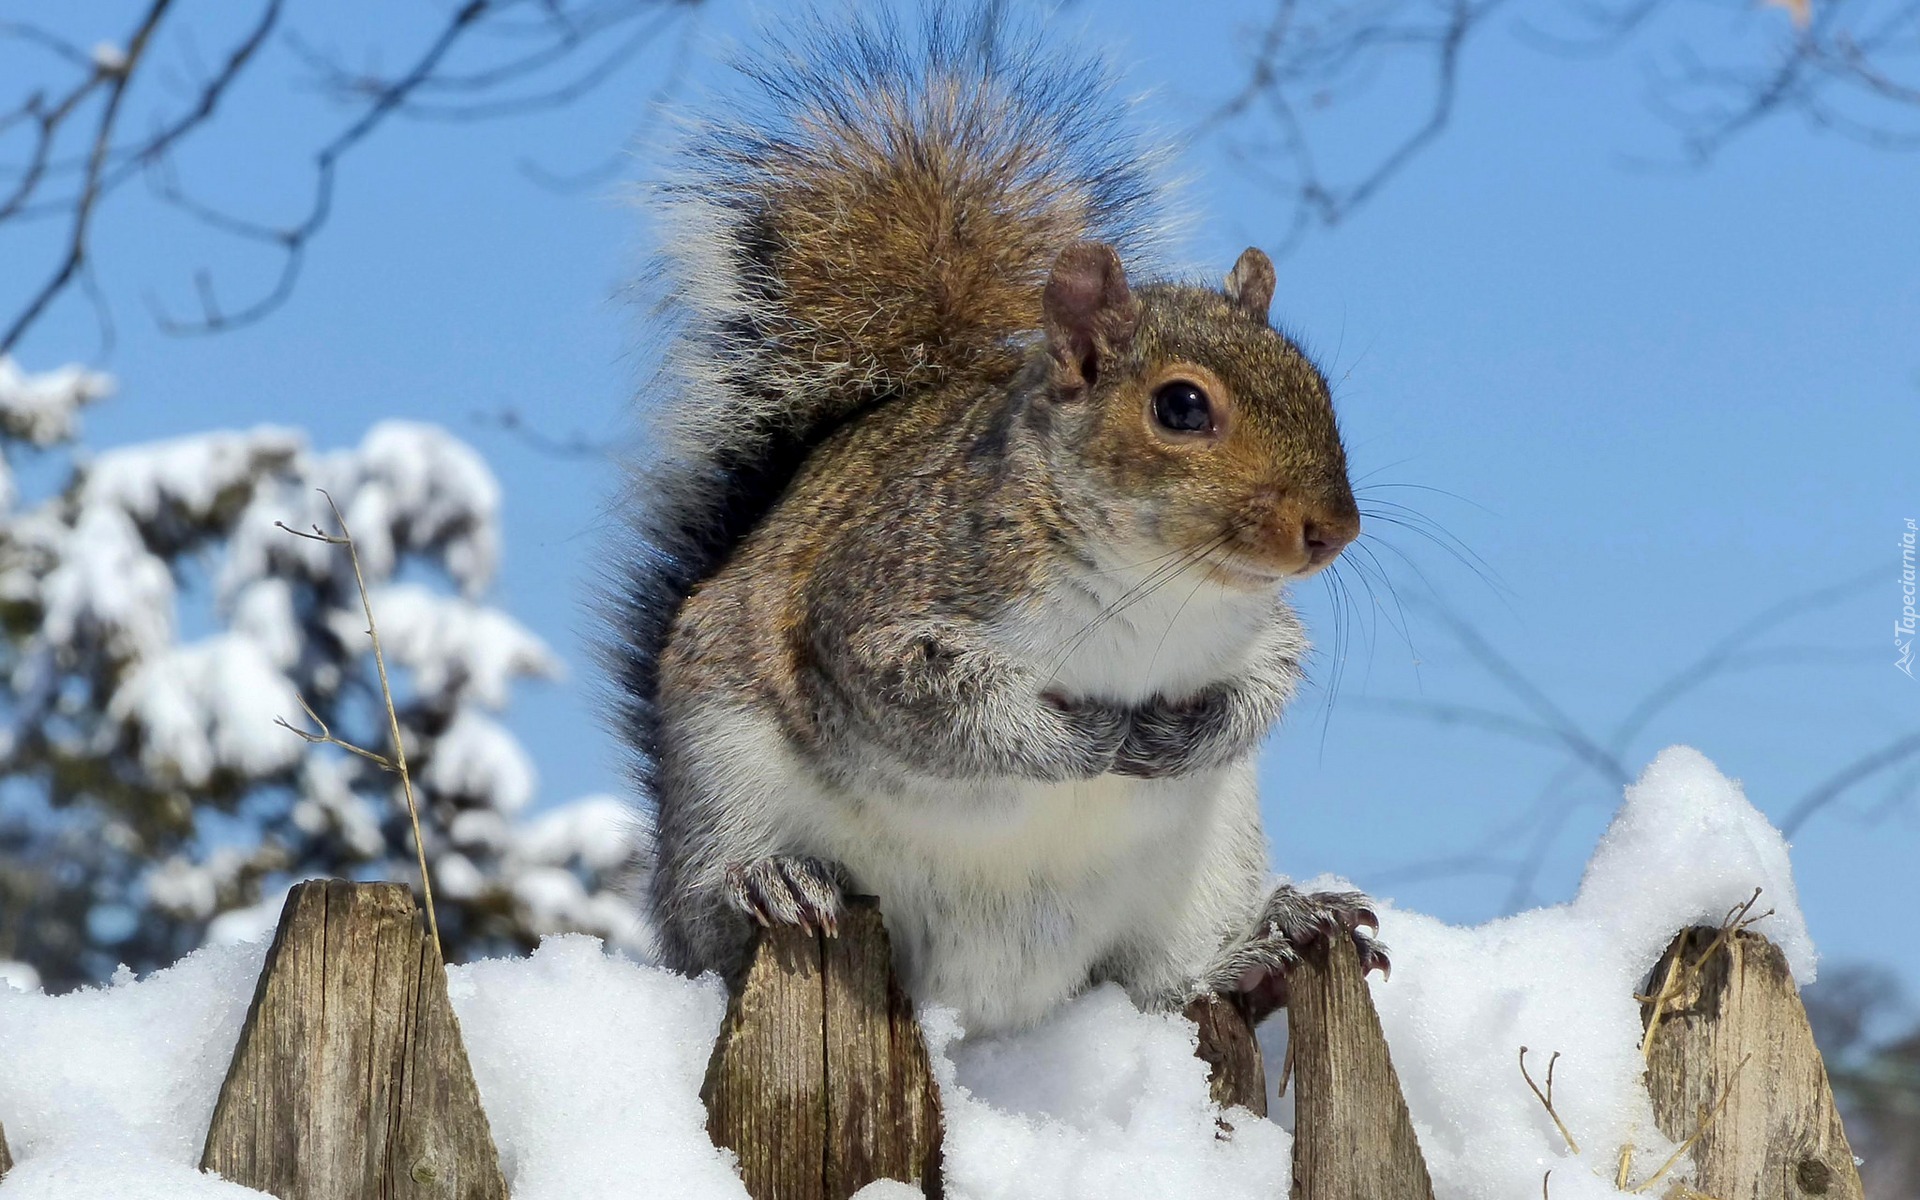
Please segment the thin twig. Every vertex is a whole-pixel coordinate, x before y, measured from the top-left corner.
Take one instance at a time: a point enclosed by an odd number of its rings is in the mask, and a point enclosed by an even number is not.
[[[423,901],[436,955],[443,958],[429,872],[416,799],[407,762],[403,736],[391,687],[382,645],[356,545],[337,503],[326,489],[316,489],[325,497],[341,531],[339,535],[329,535],[316,526],[310,534],[295,530],[277,521],[277,527],[296,536],[347,548],[366,620],[393,746],[392,761],[334,738],[302,698],[301,704],[321,727],[322,735],[318,738],[295,729],[297,733],[311,741],[324,740],[360,754],[391,769],[400,779],[414,839],[423,892]]]
[[[1526,1083],[1540,1101],[1574,1155],[1579,1155],[1581,1151],[1576,1139],[1558,1113],[1552,1101],[1554,1070],[1561,1052],[1556,1051],[1552,1053],[1546,1075],[1546,1086],[1544,1092],[1531,1078],[1525,1061],[1529,1048],[1523,1045],[1519,1051],[1519,1066]]]
[[[391,759],[333,735],[328,725],[308,703],[304,697],[296,692],[296,698],[310,720],[319,727],[320,732],[316,734],[294,726],[283,717],[275,717],[275,724],[291,732],[312,744],[322,744],[335,746],[371,761],[384,770],[395,771],[397,766]]]

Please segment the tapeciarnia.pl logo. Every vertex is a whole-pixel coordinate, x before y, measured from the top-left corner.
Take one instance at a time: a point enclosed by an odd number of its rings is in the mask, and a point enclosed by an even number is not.
[[[1901,573],[1902,609],[1894,627],[1897,657],[1895,667],[1914,679],[1914,649],[1916,629],[1916,537],[1920,530],[1914,518],[1907,518],[1901,541],[1902,569]]]

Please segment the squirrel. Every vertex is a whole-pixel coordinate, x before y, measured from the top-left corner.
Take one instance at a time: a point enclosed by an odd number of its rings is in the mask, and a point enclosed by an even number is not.
[[[667,376],[647,409],[654,452],[630,478],[631,547],[611,588],[616,720],[651,808],[649,888],[665,964],[738,978],[757,927],[788,925],[832,934],[847,895],[877,895],[903,980],[915,999],[952,1006],[970,1031],[1023,1027],[1091,985],[1118,982],[1141,1007],[1172,1011],[1209,992],[1234,998],[1257,1018],[1284,1001],[1286,973],[1313,938],[1352,936],[1367,967],[1389,968],[1368,900],[1357,892],[1305,893],[1271,877],[1255,789],[1255,754],[1300,683],[1308,642],[1283,589],[1327,565],[1360,532],[1327,380],[1269,320],[1275,269],[1258,248],[1241,254],[1221,288],[1131,279],[1164,221],[1156,154],[1129,126],[1103,63],[1000,37],[992,18],[935,12],[910,29],[884,16],[790,27],[780,45],[739,60],[746,91],[692,129],[660,191],[673,338]]]

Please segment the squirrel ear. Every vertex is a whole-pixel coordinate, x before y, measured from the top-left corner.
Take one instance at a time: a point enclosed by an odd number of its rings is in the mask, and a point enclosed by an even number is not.
[[[1043,304],[1046,338],[1056,365],[1055,380],[1060,390],[1073,395],[1093,386],[1103,365],[1102,359],[1128,348],[1139,313],[1116,250],[1103,242],[1081,241],[1068,246],[1058,257],[1043,291]]]
[[[1226,279],[1224,289],[1226,297],[1239,310],[1264,322],[1268,320],[1269,310],[1276,284],[1276,275],[1272,262],[1265,253],[1255,247],[1249,247],[1241,255]]]

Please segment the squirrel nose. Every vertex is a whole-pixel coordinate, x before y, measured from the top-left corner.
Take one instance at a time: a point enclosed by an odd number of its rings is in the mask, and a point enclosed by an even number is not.
[[[1357,537],[1359,530],[1357,519],[1350,521],[1319,519],[1308,519],[1302,526],[1303,540],[1310,566],[1319,567],[1329,562]]]

